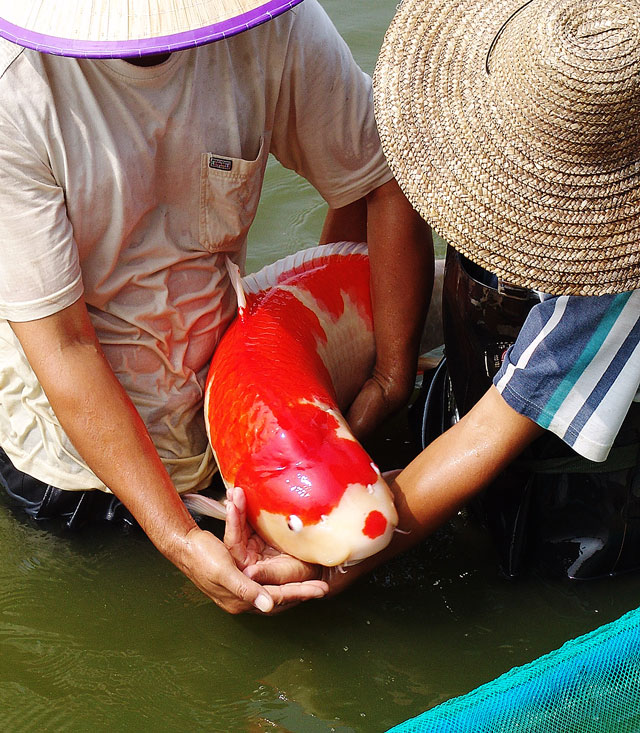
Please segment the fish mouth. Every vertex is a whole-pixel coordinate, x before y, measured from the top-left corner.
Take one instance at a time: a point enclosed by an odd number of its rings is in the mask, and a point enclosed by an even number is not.
[[[367,544],[353,550],[347,559],[340,564],[346,567],[348,566],[355,565],[385,549],[391,540],[396,525],[388,524],[387,530],[375,540],[370,540]]]

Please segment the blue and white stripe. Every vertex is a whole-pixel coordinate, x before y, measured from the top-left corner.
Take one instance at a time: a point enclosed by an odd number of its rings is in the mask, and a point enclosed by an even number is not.
[[[640,290],[615,295],[592,297],[568,296],[548,297],[532,309],[514,345],[507,353],[501,369],[493,382],[508,404],[540,425],[556,434],[583,456],[594,461],[605,460],[632,401],[636,398],[640,385]]]

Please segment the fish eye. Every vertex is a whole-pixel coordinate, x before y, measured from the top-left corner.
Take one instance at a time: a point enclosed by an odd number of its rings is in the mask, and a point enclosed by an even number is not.
[[[287,525],[290,530],[296,533],[300,532],[303,528],[303,523],[301,519],[296,515],[290,515],[287,522]]]

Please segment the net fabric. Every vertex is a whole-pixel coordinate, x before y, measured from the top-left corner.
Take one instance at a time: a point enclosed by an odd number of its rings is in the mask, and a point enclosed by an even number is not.
[[[558,649],[523,666],[518,667],[462,696],[447,701],[418,716],[392,728],[387,733],[456,733],[463,731],[475,733],[560,733],[630,733],[640,731],[640,609],[635,609],[615,621],[568,642]]]

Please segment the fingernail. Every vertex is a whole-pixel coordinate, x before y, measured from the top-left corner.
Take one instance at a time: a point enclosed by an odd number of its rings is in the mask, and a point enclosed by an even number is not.
[[[273,602],[271,598],[263,594],[259,594],[256,598],[254,602],[255,607],[259,610],[263,612],[268,612],[272,610],[273,606]]]

